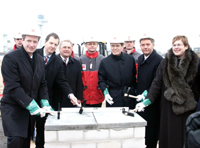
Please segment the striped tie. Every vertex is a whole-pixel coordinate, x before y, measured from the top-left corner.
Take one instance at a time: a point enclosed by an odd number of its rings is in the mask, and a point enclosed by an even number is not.
[[[48,55],[46,56],[45,57],[45,62],[44,60],[45,65],[45,67],[48,61],[48,57],[49,59]]]

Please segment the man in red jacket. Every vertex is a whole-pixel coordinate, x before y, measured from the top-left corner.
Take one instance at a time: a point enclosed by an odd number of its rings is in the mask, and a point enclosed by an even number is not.
[[[17,33],[14,37],[14,40],[15,44],[13,48],[13,50],[19,49],[22,45],[22,34],[21,33]]]
[[[98,51],[97,52],[98,44],[98,39],[97,41],[94,37],[90,37],[85,40],[85,46],[87,49],[86,54],[81,56],[80,59],[80,60],[82,67],[82,72],[83,90],[83,99],[87,99],[86,106],[91,107],[101,107],[102,103],[104,100],[104,96],[98,85],[98,71],[101,60],[105,57],[101,55],[100,55]]]

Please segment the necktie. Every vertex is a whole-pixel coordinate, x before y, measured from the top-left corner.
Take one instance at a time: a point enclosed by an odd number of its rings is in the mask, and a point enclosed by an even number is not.
[[[45,65],[45,67],[48,61],[48,57],[49,59],[48,55],[46,56],[45,57],[45,62],[44,60]]]
[[[65,59],[63,60],[67,67],[67,62],[66,64],[67,60]]]

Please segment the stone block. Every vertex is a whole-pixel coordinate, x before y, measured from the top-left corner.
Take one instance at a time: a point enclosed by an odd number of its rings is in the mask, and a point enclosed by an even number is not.
[[[134,137],[137,138],[144,138],[145,136],[145,127],[135,127],[134,130]]]
[[[92,130],[84,132],[84,140],[102,140],[110,138],[109,137],[109,130],[105,129],[107,130]]]
[[[71,148],[96,148],[96,145],[98,145],[94,142],[82,142],[78,143],[73,143],[71,144]]]
[[[45,143],[45,148],[71,148],[69,143]]]
[[[134,139],[130,139],[122,140],[122,148],[145,148],[145,139],[143,138],[132,138]]]
[[[68,131],[58,131],[58,141],[60,142],[67,141],[65,142],[72,141],[79,141],[83,140],[83,131],[82,130],[78,131],[74,130],[70,130]]]
[[[121,142],[119,141],[101,141],[103,142],[98,142],[97,148],[121,148]]]
[[[57,142],[57,132],[55,131],[45,131],[45,142]]]
[[[134,134],[133,136],[134,133],[133,130],[134,132],[133,128],[126,128],[128,129],[123,129],[119,130],[115,129],[116,130],[111,129],[110,132],[110,139],[126,139],[133,138]]]

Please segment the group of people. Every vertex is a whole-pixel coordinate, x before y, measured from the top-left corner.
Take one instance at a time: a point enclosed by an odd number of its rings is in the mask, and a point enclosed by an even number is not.
[[[112,53],[107,57],[102,56],[97,50],[98,46],[98,41],[95,37],[90,37],[85,40],[86,53],[79,57],[74,56],[73,49],[73,43],[69,40],[60,40],[59,36],[55,33],[51,33],[46,37],[44,45],[41,49],[36,49],[41,36],[34,30],[30,30],[19,36],[14,38],[16,44],[12,52],[7,53],[4,57],[2,64],[2,74],[5,86],[1,103],[1,112],[4,132],[7,137],[7,144],[8,148],[25,148],[30,147],[30,139],[33,135],[34,128],[36,128],[36,148],[43,148],[45,143],[44,138],[44,129],[47,116],[46,112],[50,112],[65,107],[75,107],[81,104],[82,100],[86,100],[86,107],[101,107],[105,98],[107,107],[126,107],[137,110],[139,115],[143,117],[147,122],[145,133],[145,143],[147,148],[156,148],[159,139],[159,147],[164,148],[180,148],[184,146],[185,140],[185,126],[188,116],[196,111],[200,90],[200,86],[199,57],[191,50],[187,37],[183,36],[177,36],[172,39],[172,47],[167,53],[164,59],[154,50],[155,40],[150,36],[144,36],[140,38],[140,46],[143,53],[141,54],[135,50],[135,39],[129,37],[125,40],[121,40],[117,37],[110,39],[110,45]],[[137,96],[138,100],[123,95],[126,93]],[[54,53],[59,48],[59,54]]]

